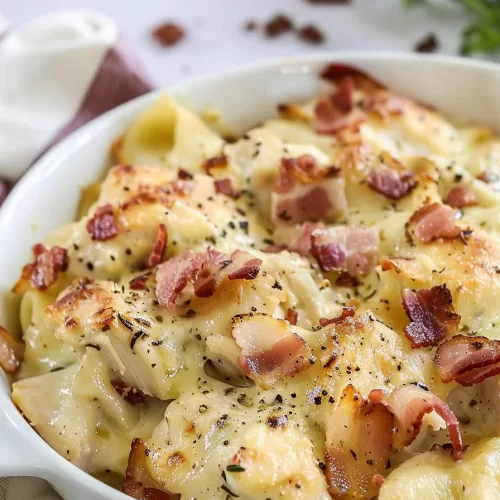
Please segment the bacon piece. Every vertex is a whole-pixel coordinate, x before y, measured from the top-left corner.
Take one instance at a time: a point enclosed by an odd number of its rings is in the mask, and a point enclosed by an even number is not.
[[[186,170],[181,168],[179,168],[178,171],[178,179],[183,180],[193,180],[194,177],[193,174]]]
[[[254,279],[258,275],[262,261],[245,252],[238,250],[234,251],[229,258],[213,249],[209,249],[207,253],[207,257],[194,283],[195,295],[199,297],[209,297],[213,295],[217,287],[224,279],[235,280],[241,279],[246,280]]]
[[[286,313],[285,318],[291,325],[297,325],[298,315],[297,311],[291,308],[288,308]]]
[[[347,114],[351,112],[353,108],[354,104],[354,81],[353,77],[350,75],[342,79],[337,87],[332,99],[336,109],[343,113]]]
[[[146,287],[146,283],[151,273],[147,272],[134,277],[129,283],[129,285],[130,289],[135,290],[144,290]]]
[[[365,401],[351,384],[345,388],[339,403],[335,405],[327,422],[325,460],[326,466],[325,473],[329,492],[332,498],[345,498],[368,499],[375,498],[381,485],[380,476],[385,471],[390,457],[392,439],[392,430],[394,423],[394,417],[383,404],[375,402]]]
[[[362,107],[366,113],[377,115],[382,121],[386,121],[391,116],[398,115],[402,115],[406,106],[408,101],[400,96],[396,95],[389,91],[383,90],[374,90],[367,93],[363,101]]]
[[[160,307],[169,308],[175,307],[177,297],[187,285],[189,281],[193,280],[202,266],[204,261],[202,255],[194,253],[192,250],[186,250],[158,266],[156,274],[156,281],[157,283],[156,294]]]
[[[371,170],[367,181],[369,186],[376,191],[384,195],[389,199],[398,200],[413,190],[416,186],[417,182],[411,172],[399,172],[385,165],[382,165]]]
[[[0,325],[0,365],[6,373],[13,374],[17,373],[20,367],[24,357],[24,343],[16,341],[11,334],[4,328]]]
[[[91,237],[92,240],[97,241],[105,241],[113,238],[118,234],[119,230],[112,206],[111,204],[107,204],[98,208],[92,217],[87,223],[87,231]]]
[[[263,261],[239,250],[234,251],[230,257],[232,262],[227,268],[229,280],[250,280],[255,279],[259,272]]]
[[[163,46],[171,46],[176,44],[180,42],[185,36],[185,32],[183,28],[177,24],[173,23],[165,23],[158,26],[153,30],[152,34],[155,39]]]
[[[215,168],[227,168],[228,164],[228,159],[226,155],[221,154],[208,159],[201,165],[203,169],[207,175],[212,175],[211,170]]]
[[[194,287],[195,295],[199,297],[209,297],[213,295],[219,283],[220,271],[232,263],[225,255],[211,248],[209,248],[201,268],[195,279]]]
[[[326,219],[330,219],[344,212],[348,206],[344,190],[345,184],[343,177],[339,175],[340,171],[336,167],[320,168],[315,159],[310,155],[303,155],[297,158],[282,158],[280,168],[280,173],[272,195],[272,217],[275,222],[281,220],[296,223]]]
[[[491,340],[483,336],[470,337],[462,335],[458,335],[438,346],[435,356],[436,366],[442,382],[448,383],[454,380],[460,384],[467,387],[481,382],[487,378],[493,376],[500,374],[500,340]]]
[[[145,394],[141,390],[134,387],[131,387],[124,382],[122,379],[111,380],[111,384],[118,394],[126,401],[133,406],[144,403],[145,399]]]
[[[149,471],[148,458],[150,452],[146,447],[145,443],[141,439],[135,438],[131,444],[131,450],[129,456],[125,479],[123,486],[123,492],[136,499],[143,500],[180,500],[181,496],[178,494],[173,494],[165,490],[154,480]]]
[[[368,115],[358,108],[354,108],[351,112],[345,113],[339,110],[334,103],[334,96],[324,96],[319,98],[314,111],[314,128],[317,133],[323,135],[334,135],[346,128],[357,130],[360,125],[366,121]]]
[[[330,324],[334,324],[341,323],[346,319],[355,316],[356,309],[353,305],[348,307],[344,307],[340,316],[332,318],[320,318],[319,321],[320,326],[324,327]]]
[[[289,248],[289,250],[297,253],[302,256],[306,256],[310,253],[312,245],[312,234],[315,230],[324,228],[324,224],[322,223],[305,222],[302,227],[302,230],[298,238],[293,242]]]
[[[306,342],[298,335],[288,330],[289,326],[287,322],[263,315],[241,315],[233,317],[233,326],[232,333],[238,345],[242,350],[238,360],[238,364],[245,375],[253,380],[262,387],[269,387],[274,381],[283,379],[288,376],[292,376],[310,367],[314,360],[311,350]]]
[[[195,187],[195,183],[191,180],[178,179],[173,181],[172,181],[171,185],[174,192],[175,193],[182,196],[188,196],[194,191]]]
[[[475,206],[479,204],[479,202],[475,194],[470,187],[462,185],[457,185],[452,188],[449,192],[444,202],[445,204],[449,205],[454,208],[461,208],[471,206]]]
[[[37,244],[32,249],[34,256],[34,261],[24,266],[22,272],[21,277],[12,290],[16,293],[21,293],[32,287],[41,290],[45,290],[57,281],[58,274],[67,270],[69,264],[69,260],[67,250],[61,247],[55,246],[49,250],[42,244]]]
[[[151,253],[148,258],[146,267],[149,269],[156,267],[161,262],[167,243],[167,230],[165,225],[161,223],[158,228],[156,240]]]
[[[330,63],[321,71],[320,76],[321,78],[330,82],[337,83],[347,77],[353,78],[356,87],[365,90],[372,90],[385,88],[384,86],[376,80],[364,72],[352,66],[340,63]]]
[[[311,234],[316,229],[322,229],[326,226],[321,222],[305,222],[300,226],[282,225],[276,226],[273,236],[274,244],[267,247],[264,251],[270,253],[278,253],[286,249],[292,252],[295,252],[302,256],[306,256],[310,253],[312,242]]]
[[[453,450],[452,455],[455,461],[460,459],[463,451],[462,442],[458,420],[447,404],[430,392],[412,384],[396,388],[390,396],[385,396],[381,390],[371,391],[369,398],[372,402],[385,404],[395,418],[395,426],[392,446],[394,451],[399,451],[413,442],[420,432],[424,416],[434,410],[446,423]]]
[[[407,315],[411,321],[405,328],[405,333],[407,337],[411,342],[412,348],[416,348],[434,346],[447,335],[454,333],[457,329],[461,319],[459,315],[454,312],[451,293],[445,284],[443,285],[417,291],[409,289],[403,289],[401,293],[403,301],[403,306]]]
[[[375,227],[366,229],[359,227],[338,226],[326,229],[317,229],[312,232],[312,244],[311,253],[318,262],[322,270],[327,272],[332,271],[344,271],[355,277],[367,274],[376,266],[380,239],[378,231]]]
[[[240,198],[240,192],[234,188],[232,184],[231,179],[227,178],[223,178],[225,179],[220,179],[214,180],[214,184],[216,193],[223,194],[234,199]]]
[[[412,239],[417,240],[423,243],[428,243],[439,238],[453,238],[459,236],[462,230],[457,224],[455,211],[448,205],[437,203],[425,204],[412,214],[407,224],[407,236]]]
[[[245,252],[238,250],[234,251],[229,257],[213,249],[209,248],[206,253],[195,253],[190,250],[186,250],[180,254],[165,262],[158,267],[156,276],[157,286],[156,293],[160,306],[167,308],[175,307],[177,297],[190,281],[193,285],[195,295],[199,297],[211,297],[219,285],[224,280],[252,280],[258,275],[262,261]]]

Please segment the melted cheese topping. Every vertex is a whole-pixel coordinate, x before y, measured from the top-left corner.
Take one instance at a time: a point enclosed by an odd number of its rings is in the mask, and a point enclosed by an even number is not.
[[[403,330],[409,321],[402,309],[400,291],[406,287],[417,289],[446,284],[452,293],[455,310],[461,317],[460,330],[499,340],[500,264],[500,199],[495,185],[476,179],[481,174],[500,175],[500,141],[482,127],[458,128],[439,114],[409,101],[401,114],[384,116],[370,115],[356,135],[318,136],[313,127],[314,102],[299,106],[285,118],[273,119],[231,144],[227,143],[190,111],[164,97],[138,118],[112,149],[122,165],[112,168],[101,185],[85,191],[81,219],[50,234],[46,243],[67,248],[70,266],[47,291],[27,291],[23,297],[21,315],[26,351],[24,363],[13,388],[12,399],[41,436],[62,455],[80,467],[111,483],[110,475],[124,476],[131,440],[140,437],[148,445],[148,472],[159,486],[184,498],[226,498],[235,494],[244,499],[329,498],[324,473],[325,424],[345,388],[352,383],[365,398],[372,389],[390,390],[408,383],[423,383],[451,405],[461,420],[466,443],[497,434],[498,394],[484,383],[470,389],[441,384],[434,365],[432,348],[412,350]],[[289,251],[274,254],[262,251],[273,242],[272,193],[282,158],[296,158],[305,154],[313,156],[321,169],[334,164],[343,170],[349,211],[333,223],[377,228],[381,234],[380,258],[406,257],[398,269],[384,270],[379,266],[351,287],[335,285],[338,273],[322,273],[314,259]],[[490,498],[497,492],[499,447],[497,439],[481,440],[466,452],[463,463],[454,464],[445,452],[427,450],[447,440],[437,415],[426,416],[429,426],[407,452],[395,455],[379,498]],[[129,281],[141,271],[151,251],[160,222],[169,232],[165,260],[187,249],[204,252],[209,246],[227,254],[240,248],[263,261],[256,279],[231,281],[209,298],[189,297],[189,303],[169,311],[157,305],[154,272],[143,290],[131,290]],[[241,349],[232,336],[233,316],[259,313],[282,320],[290,308],[297,313],[297,325],[288,328],[307,342],[313,355],[310,369],[277,380],[267,388],[253,382],[241,371]],[[438,240],[425,245],[408,242],[404,224],[424,202],[440,201],[456,182],[471,188],[480,204],[461,210],[459,224],[473,231],[468,240]],[[397,202],[371,189],[365,181],[367,172],[381,162],[381,154],[389,154],[415,175],[419,186]],[[93,241],[86,228],[99,206],[112,205],[120,232],[108,241]],[[354,323],[341,329],[334,338],[318,326],[320,318],[336,317],[350,303],[359,309]],[[111,381],[118,379],[146,394],[144,402],[133,407],[118,394]],[[192,173],[194,189],[188,195],[163,189],[176,181],[178,167]],[[214,179],[229,178],[242,195],[236,200],[215,191]],[[228,165],[206,172],[202,163],[217,155],[224,155]],[[296,227],[277,227],[281,240],[294,237]],[[84,288],[73,280],[84,277],[93,281]],[[112,318],[102,327],[104,311],[112,311]],[[397,466],[418,450],[427,452]],[[494,421],[485,424],[484,414]]]

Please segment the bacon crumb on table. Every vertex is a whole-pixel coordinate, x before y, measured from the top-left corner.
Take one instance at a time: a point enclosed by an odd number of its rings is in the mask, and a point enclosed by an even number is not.
[[[293,30],[294,28],[293,21],[287,16],[282,14],[278,14],[271,19],[265,24],[264,29],[266,36],[273,38]]]
[[[180,42],[185,36],[185,32],[183,28],[177,24],[173,23],[165,23],[155,28],[152,33],[153,37],[163,46],[172,46]]]
[[[434,33],[430,33],[422,39],[416,43],[414,50],[421,53],[429,53],[436,52],[439,48],[439,41]]]
[[[317,27],[315,25],[309,24],[299,29],[297,33],[298,37],[302,40],[308,43],[313,44],[319,44],[324,43],[325,39],[324,33]]]

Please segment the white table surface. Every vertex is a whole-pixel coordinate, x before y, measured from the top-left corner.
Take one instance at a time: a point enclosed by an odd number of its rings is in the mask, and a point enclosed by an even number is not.
[[[0,11],[15,27],[39,15],[60,9],[73,7],[95,9],[114,18],[129,41],[150,72],[157,85],[163,87],[193,77],[268,58],[287,56],[317,51],[347,50],[411,50],[415,42],[431,31],[437,34],[441,42],[441,53],[456,55],[462,28],[468,23],[469,15],[451,0],[434,0],[433,7],[405,9],[401,0],[354,0],[350,6],[312,5],[302,0],[49,0],[0,0]],[[312,21],[326,33],[327,42],[318,46],[307,45],[290,33],[275,39],[266,39],[260,32],[246,32],[242,26],[248,19],[266,20],[279,11],[288,14],[300,26]],[[176,46],[168,48],[159,47],[151,36],[152,28],[165,21],[175,21],[185,27],[188,36]]]

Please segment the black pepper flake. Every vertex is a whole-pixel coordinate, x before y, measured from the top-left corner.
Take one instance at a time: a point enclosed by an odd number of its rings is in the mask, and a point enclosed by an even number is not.
[[[87,346],[85,347],[90,347],[96,349],[98,351],[102,350],[100,349],[102,348],[98,345],[89,343],[85,345]]]
[[[87,261],[86,266],[89,271],[93,271],[94,267],[93,263],[92,262],[88,262]]]
[[[230,221],[228,224],[229,227],[234,230],[236,227],[236,226],[233,221]]]
[[[248,232],[248,221],[239,221],[239,224],[240,228],[246,232]]]
[[[199,413],[205,413],[207,411],[208,407],[204,404],[200,405],[199,409]]]
[[[126,248],[125,250],[125,254],[130,256],[132,253],[131,249],[130,248]]]
[[[282,288],[281,284],[277,281],[276,280],[272,287],[274,289],[282,290]]]
[[[152,340],[151,345],[157,347],[155,346],[159,346],[163,344],[163,340],[155,340],[157,341],[153,341]]]
[[[192,309],[188,309],[184,315],[182,317],[188,318],[192,318],[192,317],[196,316],[196,311]]]
[[[136,343],[141,337],[146,336],[147,336],[147,333],[146,332],[142,330],[138,330],[133,336],[130,342],[130,349],[133,350]]]
[[[322,404],[322,397],[320,396],[318,396],[314,398],[314,404],[318,406]]]
[[[119,313],[118,314],[118,318],[121,323],[131,332],[134,330],[134,326],[131,322],[126,319]]]

